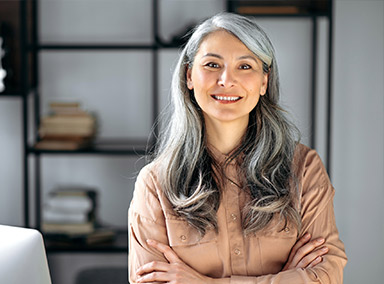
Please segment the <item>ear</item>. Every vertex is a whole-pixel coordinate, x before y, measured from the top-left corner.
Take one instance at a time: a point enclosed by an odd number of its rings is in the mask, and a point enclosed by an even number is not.
[[[187,86],[189,90],[193,90],[193,85],[192,76],[191,78],[192,74],[192,67],[191,69],[188,65],[186,68],[186,72]]]
[[[266,94],[268,86],[269,77],[269,73],[265,73],[267,74],[263,74],[263,79],[262,84],[260,90],[260,95],[263,96]]]

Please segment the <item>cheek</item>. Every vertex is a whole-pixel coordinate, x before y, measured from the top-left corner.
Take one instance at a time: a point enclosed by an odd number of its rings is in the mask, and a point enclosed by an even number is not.
[[[251,94],[256,95],[260,95],[260,93],[262,89],[262,80],[261,82],[260,78],[254,79],[256,78],[252,78],[252,79],[246,81],[245,88],[247,88],[248,92]]]
[[[193,72],[191,77],[193,82],[194,88],[200,89],[204,89],[208,88],[217,81],[215,73],[211,72],[207,72],[201,71],[199,72]]]

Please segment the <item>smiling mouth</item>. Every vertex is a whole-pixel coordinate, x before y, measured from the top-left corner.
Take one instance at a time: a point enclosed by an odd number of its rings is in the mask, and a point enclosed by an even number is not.
[[[222,101],[234,102],[239,100],[243,97],[235,96],[222,96],[212,95],[212,96],[215,100]]]

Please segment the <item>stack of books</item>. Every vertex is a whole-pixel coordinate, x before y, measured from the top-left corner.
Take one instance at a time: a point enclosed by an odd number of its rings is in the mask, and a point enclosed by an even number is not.
[[[80,242],[88,244],[112,240],[116,234],[113,230],[101,229],[97,223],[96,213],[97,209],[97,193],[94,189],[82,188],[69,188],[65,189],[59,189],[51,192],[44,203],[43,212],[43,221],[41,227],[44,234],[51,240],[65,242]]]
[[[39,135],[41,140],[36,143],[35,148],[45,150],[76,150],[87,147],[89,146],[96,133],[96,120],[94,116],[80,108],[80,104],[76,102],[70,103],[55,102],[50,104],[50,109],[52,114],[44,117],[42,117],[39,129]]]

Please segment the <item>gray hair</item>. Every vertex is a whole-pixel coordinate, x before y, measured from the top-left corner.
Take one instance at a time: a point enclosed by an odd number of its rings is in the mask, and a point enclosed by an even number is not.
[[[289,220],[300,229],[300,216],[295,205],[297,188],[291,168],[294,151],[297,143],[295,139],[297,130],[285,117],[283,109],[278,105],[279,97],[279,78],[273,46],[265,32],[257,25],[253,19],[230,13],[220,13],[197,26],[181,53],[173,74],[171,89],[172,105],[172,113],[160,136],[155,155],[155,160],[158,179],[175,212],[203,234],[210,228],[217,229],[216,213],[220,202],[220,179],[215,173],[218,166],[206,148],[204,118],[195,100],[193,92],[186,87],[186,70],[191,67],[202,41],[210,34],[219,30],[225,30],[236,37],[263,62],[263,72],[269,74],[267,93],[261,97],[254,110],[250,114],[249,125],[242,143],[228,160],[234,160],[242,154],[245,158],[240,166],[246,187],[250,192],[252,199],[243,212],[243,228],[245,233],[253,233],[265,228],[276,214],[285,219],[285,226]]]

